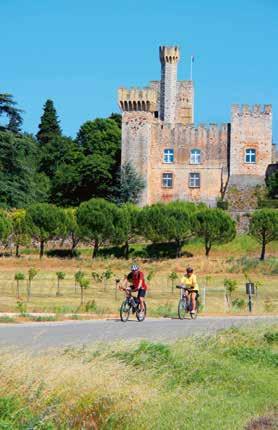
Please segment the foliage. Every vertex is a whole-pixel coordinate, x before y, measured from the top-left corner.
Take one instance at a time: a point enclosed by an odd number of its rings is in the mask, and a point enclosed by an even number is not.
[[[60,281],[64,279],[65,279],[66,275],[64,272],[58,271],[57,273],[56,271],[57,281],[57,287],[56,296],[60,296],[61,295],[60,290]]]
[[[11,222],[6,214],[3,210],[0,210],[0,240],[2,243],[6,241],[8,237],[12,230],[12,226]]]
[[[261,209],[254,212],[251,219],[249,232],[262,246],[260,259],[264,261],[265,255],[266,245],[270,242],[278,239],[278,211],[273,209]]]
[[[235,223],[227,213],[220,209],[211,209],[207,208],[201,210],[195,214],[194,221],[194,229],[197,235],[204,240],[205,248],[205,253],[207,257],[210,252],[211,248],[213,244],[220,244],[226,243],[231,241],[235,238],[236,234]]]
[[[138,222],[139,228],[144,237],[153,242],[166,241],[175,241],[176,245],[176,255],[177,257],[181,255],[181,250],[184,242],[190,238],[192,234],[192,224],[191,220],[192,214],[196,210],[196,206],[191,203],[178,201],[167,204],[158,203],[151,206],[144,207],[139,215]]]
[[[76,214],[77,210],[76,208],[68,208],[64,210],[65,235],[65,236],[70,238],[71,242],[71,248],[72,256],[74,256],[74,253],[79,242],[81,238],[81,231],[79,226],[77,222],[77,218]]]
[[[22,111],[21,109],[16,108],[16,104],[17,104],[14,100],[12,94],[2,93],[0,95],[0,117],[4,115],[8,117],[9,121],[7,125],[5,126],[1,126],[0,129],[5,129],[14,133],[19,133],[20,131],[23,120],[21,115]]]
[[[45,104],[43,108],[43,114],[41,118],[41,121],[39,125],[39,130],[37,134],[37,138],[39,142],[42,146],[49,143],[54,138],[61,135],[61,130],[55,108],[52,100],[48,99]]]
[[[137,204],[141,197],[143,191],[146,185],[143,177],[136,171],[131,162],[127,162],[121,166],[117,175],[116,182],[114,189],[115,200],[118,204],[129,203]]]
[[[43,201],[47,198],[49,189],[48,179],[44,176],[37,173],[37,161],[38,151],[36,143],[32,137],[27,135],[17,135],[12,132],[0,132],[0,174],[1,188],[0,205],[3,207],[21,208],[36,201]]]
[[[225,278],[224,281],[225,292],[227,304],[228,304],[230,308],[232,305],[232,296],[237,287],[237,281],[232,279],[229,279]]]
[[[37,203],[39,204],[34,204],[27,208],[26,217],[31,230],[32,234],[40,243],[40,257],[44,256],[44,244],[49,240],[59,235],[63,235],[65,231],[64,215],[62,209],[50,204],[46,203]]]
[[[275,170],[272,174],[268,176],[266,180],[266,184],[268,189],[269,196],[274,199],[276,198],[277,200],[278,196],[278,170]]]
[[[20,296],[19,285],[19,281],[21,281],[25,279],[25,277],[24,273],[20,272],[16,272],[14,278],[16,282],[16,296],[18,300]]]
[[[19,210],[14,210],[9,213],[9,218],[11,219],[12,225],[12,239],[14,244],[16,248],[16,256],[19,257],[19,246],[27,246],[29,245],[31,241],[30,232],[30,227],[27,222],[26,217],[26,210],[24,209],[17,209]]]
[[[115,235],[113,212],[115,212],[117,208],[113,204],[108,202],[103,199],[92,199],[88,201],[81,203],[77,211],[77,222],[80,228],[83,237],[88,240],[93,241],[94,245],[93,257],[96,257],[98,252],[99,246],[109,239]]]

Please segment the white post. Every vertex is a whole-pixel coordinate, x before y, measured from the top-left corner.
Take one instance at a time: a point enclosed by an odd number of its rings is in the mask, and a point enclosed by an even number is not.
[[[205,312],[206,306],[206,289],[204,286],[203,291],[203,309]]]

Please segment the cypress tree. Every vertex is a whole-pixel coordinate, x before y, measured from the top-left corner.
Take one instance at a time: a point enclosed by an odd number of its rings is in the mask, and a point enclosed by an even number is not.
[[[44,145],[48,143],[56,137],[60,137],[62,133],[59,123],[58,117],[52,100],[48,99],[45,104],[43,109],[44,109],[39,126],[39,130],[37,134],[37,138],[40,144]]]

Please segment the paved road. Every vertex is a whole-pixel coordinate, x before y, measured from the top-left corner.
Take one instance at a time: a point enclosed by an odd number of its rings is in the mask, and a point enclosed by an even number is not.
[[[259,322],[266,324],[278,322],[278,317],[254,317],[199,317],[196,321],[188,320],[181,321],[177,319],[148,319],[142,323],[135,321],[131,321],[124,323],[118,320],[109,320],[41,323],[28,323],[17,325],[1,324],[0,329],[0,347],[7,346],[26,347],[34,350],[38,350],[54,347],[63,347],[71,345],[82,345],[92,343],[97,341],[108,342],[119,340],[149,339],[152,340],[173,340],[179,338],[185,337],[191,334],[204,334],[213,333],[221,329],[225,329],[232,326],[249,325],[253,325]]]

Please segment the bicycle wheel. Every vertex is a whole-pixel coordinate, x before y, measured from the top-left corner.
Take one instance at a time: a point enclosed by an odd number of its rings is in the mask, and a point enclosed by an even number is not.
[[[129,303],[126,299],[122,304],[120,310],[120,315],[121,321],[125,322],[128,321],[130,313],[130,310],[131,308]]]
[[[185,318],[187,311],[187,305],[185,300],[184,299],[180,299],[178,306],[178,315],[180,320],[185,319]]]
[[[139,322],[145,321],[144,320],[146,316],[147,311],[147,307],[145,301],[144,303],[144,312],[141,312],[140,308],[139,307],[137,311],[136,312],[136,317]]]

